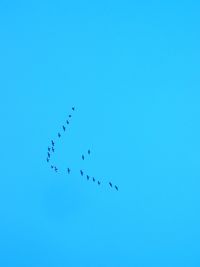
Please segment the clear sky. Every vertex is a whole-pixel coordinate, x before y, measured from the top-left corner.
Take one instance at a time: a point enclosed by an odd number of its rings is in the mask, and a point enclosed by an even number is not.
[[[0,199],[0,266],[5,267],[147,267],[200,267],[200,215],[199,211],[200,197],[200,155],[200,128],[199,124],[200,112],[200,82],[199,78],[200,46],[200,1],[104,1],[8,1],[0,0],[0,107],[1,125],[0,138],[1,142]],[[52,172],[46,161],[46,152],[50,140],[54,138],[71,111],[72,106],[76,107],[69,128],[56,147],[54,159],[59,168],[65,169],[69,166],[72,171],[70,175]],[[79,175],[79,168],[86,169],[90,173],[104,182],[100,187]],[[119,191],[113,190],[106,184],[110,180],[119,185]],[[82,161],[80,155],[91,148],[91,156]]]

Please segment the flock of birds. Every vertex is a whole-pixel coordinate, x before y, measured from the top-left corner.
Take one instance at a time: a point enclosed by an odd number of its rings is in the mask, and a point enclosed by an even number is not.
[[[55,143],[57,143],[53,140],[51,140],[51,142],[49,146],[48,147],[47,156],[46,160],[49,165],[50,163],[51,170],[52,168],[57,174],[59,170],[57,166],[53,165],[49,162],[51,162],[52,153],[53,155],[55,152]],[[103,182],[99,180],[92,176],[92,177],[90,176],[81,169],[79,173],[83,178],[85,176],[88,181],[90,180],[94,183],[97,182],[95,183],[99,186],[103,184]],[[62,125],[62,133],[65,133],[67,129],[67,126],[69,126],[72,115],[70,113],[66,121],[66,124]],[[113,188],[118,191],[118,186],[113,184],[111,181],[107,184],[111,187],[109,188]],[[66,169],[66,173],[69,175],[71,174],[71,170],[69,167]],[[58,132],[57,135],[57,139],[60,139],[62,136],[61,132]],[[81,157],[83,161],[85,160],[85,156],[83,153]],[[88,149],[87,154],[88,155],[92,154],[91,153],[90,149]],[[72,107],[72,112],[76,111],[75,110],[75,107]]]

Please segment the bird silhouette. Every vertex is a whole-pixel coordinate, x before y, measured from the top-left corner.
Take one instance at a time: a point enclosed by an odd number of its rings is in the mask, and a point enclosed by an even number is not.
[[[52,146],[54,146],[54,142],[55,141],[51,140]]]
[[[64,125],[63,127],[63,131],[67,130],[66,129]]]
[[[112,183],[110,181],[109,183],[110,187],[112,187]]]
[[[51,166],[52,170],[54,167],[52,164]]]
[[[48,158],[50,158],[50,153],[48,151],[47,155],[48,153]]]
[[[70,118],[73,116],[70,114],[69,117]]]
[[[89,156],[91,152],[89,149],[88,152]]]
[[[101,184],[99,180],[98,183],[99,186]]]
[[[52,152],[56,151],[55,150],[53,146],[52,148]]]
[[[83,161],[85,157],[83,156],[85,155],[82,155],[82,159]]]
[[[84,171],[80,170],[81,176],[83,176],[83,172]]]
[[[72,107],[73,112],[75,109],[75,107]]]
[[[87,180],[89,180],[89,175],[87,175]]]
[[[118,192],[118,188],[115,184],[115,188]]]
[[[69,121],[67,119],[66,123],[69,124]]]
[[[56,166],[54,169],[55,169],[55,172],[59,171],[58,170]]]
[[[49,158],[45,159],[48,161],[46,162],[49,162]]]
[[[59,132],[58,135],[59,139],[61,136],[61,134]]]
[[[67,171],[69,175],[71,170],[69,168],[68,167]]]
[[[93,182],[95,182],[95,178],[93,176]]]
[[[50,152],[50,147],[48,147],[48,151]]]

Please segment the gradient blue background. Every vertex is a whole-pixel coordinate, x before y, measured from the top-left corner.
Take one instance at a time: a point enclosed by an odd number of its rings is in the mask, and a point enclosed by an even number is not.
[[[5,267],[75,266],[86,267],[151,267],[200,266],[200,170],[199,163],[200,140],[200,75],[200,5],[198,1],[23,1],[0,1],[0,107],[1,125],[0,138],[1,142],[0,199],[0,266]],[[57,175],[50,170],[45,161],[47,147],[50,139],[54,137],[73,105],[77,106],[68,135],[57,148],[55,159],[58,165],[64,167],[70,165],[73,171],[71,176]],[[112,180],[119,185],[120,191],[111,190],[107,187],[99,187],[82,179],[77,172],[81,166],[97,177]],[[79,156],[90,147],[92,152],[91,157],[83,163]]]

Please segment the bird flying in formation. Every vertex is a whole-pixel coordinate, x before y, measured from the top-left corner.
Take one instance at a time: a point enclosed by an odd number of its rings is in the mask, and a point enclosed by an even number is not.
[[[73,116],[71,115],[73,113],[72,111],[75,111],[75,107],[74,106],[70,109],[72,109],[71,114],[69,114],[67,119],[66,117],[66,124],[62,125],[61,124],[61,129],[57,134],[58,138],[60,138],[63,132],[61,131],[64,131],[65,132],[67,128],[67,125],[70,124],[70,118]],[[51,155],[52,157],[51,151],[54,152],[55,150],[55,145],[54,140],[51,140],[51,145],[48,146],[47,156],[46,161],[47,159],[47,162],[51,161]],[[86,175],[88,181],[90,180],[94,182],[96,181],[98,183],[96,183],[99,187],[102,183],[100,179],[100,181],[96,179],[95,178],[88,175]],[[85,156],[89,155],[91,154],[91,150],[89,148],[86,153],[81,155],[82,160],[85,160]],[[109,186],[112,188],[115,188],[118,192],[118,186],[113,184],[111,183],[113,182],[109,182]],[[58,168],[57,167],[53,165],[49,165],[56,173],[58,172]],[[71,173],[71,169],[68,167],[66,170],[66,174],[70,174]],[[84,176],[84,172],[85,171],[81,170],[80,171],[81,176]],[[59,172],[60,174],[60,171]]]

